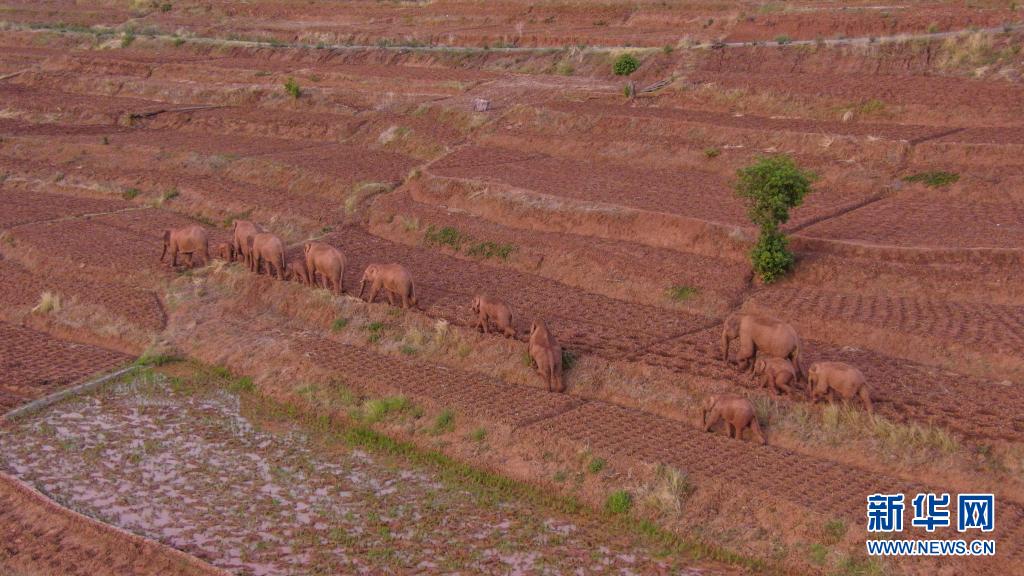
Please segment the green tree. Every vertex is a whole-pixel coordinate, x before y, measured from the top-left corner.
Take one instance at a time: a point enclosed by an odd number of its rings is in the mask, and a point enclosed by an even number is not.
[[[764,282],[769,283],[779,278],[791,268],[795,258],[788,250],[788,240],[778,227],[788,221],[790,209],[801,205],[817,176],[812,172],[800,169],[792,158],[787,155],[759,157],[753,164],[739,170],[736,192],[746,204],[751,221],[758,227],[760,232],[758,241],[751,253],[751,259],[754,270]]]

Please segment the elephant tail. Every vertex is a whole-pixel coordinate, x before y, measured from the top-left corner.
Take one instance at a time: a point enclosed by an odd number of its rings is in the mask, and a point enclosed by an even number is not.
[[[416,295],[416,291],[415,282],[410,279],[410,290],[409,299],[410,303],[414,306],[418,306],[418,300]]]

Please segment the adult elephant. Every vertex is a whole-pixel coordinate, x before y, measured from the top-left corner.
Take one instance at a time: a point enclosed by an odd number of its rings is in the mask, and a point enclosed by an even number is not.
[[[169,251],[171,258],[171,266],[177,266],[177,259],[179,254],[189,254],[189,266],[194,268],[197,253],[203,265],[209,262],[209,242],[206,230],[199,225],[190,225],[175,229],[168,229],[163,232],[163,249],[160,261],[163,262]]]
[[[786,358],[790,360],[798,379],[806,379],[800,362],[801,354],[801,343],[796,331],[791,325],[773,317],[753,314],[735,313],[726,318],[721,338],[721,351],[723,360],[728,362],[730,342],[739,338],[739,348],[736,359],[743,371],[753,367],[753,362],[758,352],[777,358]]]
[[[341,295],[344,291],[344,271],[346,264],[346,258],[340,250],[328,244],[321,242],[307,242],[304,247],[305,261],[309,279],[312,284],[317,285],[317,272],[321,275],[324,288],[329,289],[333,287],[335,293]]]
[[[232,245],[235,257],[241,260],[247,266],[251,266],[251,256],[249,248],[250,240],[257,234],[264,232],[259,225],[247,220],[234,220],[232,227]]]

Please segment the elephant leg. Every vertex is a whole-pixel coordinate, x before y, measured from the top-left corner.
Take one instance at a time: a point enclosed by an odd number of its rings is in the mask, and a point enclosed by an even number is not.
[[[396,302],[394,293],[388,290],[385,290],[385,292],[388,302],[390,306],[395,306]]]
[[[708,415],[707,422],[705,425],[705,432],[711,431],[712,429],[718,422],[721,417],[721,413],[718,407],[712,409]]]
[[[178,251],[176,247],[172,247],[171,252],[172,259],[171,257],[172,268],[173,267],[177,267],[177,261]]]
[[[409,309],[410,307],[409,295],[409,291],[407,290],[401,294],[402,308],[405,309]]]
[[[375,280],[372,285],[368,301],[369,303],[373,303],[381,286],[381,282],[379,280]]]

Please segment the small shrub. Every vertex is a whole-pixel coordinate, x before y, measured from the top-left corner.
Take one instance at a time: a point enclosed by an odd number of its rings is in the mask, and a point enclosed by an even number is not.
[[[515,250],[515,246],[510,244],[500,244],[489,241],[475,243],[467,248],[466,254],[471,257],[486,259],[495,258],[503,261],[507,261]]]
[[[52,312],[59,312],[62,307],[62,301],[61,296],[57,293],[49,291],[44,291],[41,295],[39,303],[31,309],[33,313],[42,314],[48,314]]]
[[[460,251],[464,243],[470,238],[456,228],[450,226],[446,226],[439,229],[432,225],[430,225],[424,234],[424,238],[427,245],[435,245],[448,246],[456,251]]]
[[[820,543],[815,543],[810,545],[808,552],[809,559],[812,563],[820,566],[825,564],[828,554],[828,548]]]
[[[135,365],[142,366],[159,367],[179,361],[181,358],[175,354],[156,352],[146,351],[135,361]]]
[[[792,266],[795,260],[794,256],[788,251],[788,240],[782,232],[776,231],[762,233],[750,254],[753,268],[756,274],[766,283],[771,283],[783,276]]]
[[[721,154],[721,150],[716,147],[709,147],[704,149],[704,154],[708,159],[712,159],[717,157]]]
[[[694,297],[699,293],[699,289],[695,287],[684,285],[676,285],[668,288],[666,292],[668,298],[673,301],[678,302],[684,302]]]
[[[229,390],[235,393],[251,393],[255,392],[255,386],[251,377],[241,377],[232,381],[228,386]]]
[[[160,5],[160,11],[165,13],[171,11],[173,6],[170,2],[165,2]]]
[[[297,99],[301,97],[302,91],[301,87],[295,79],[289,76],[284,84],[284,89],[292,98]]]
[[[448,409],[444,409],[437,417],[434,424],[434,431],[439,434],[451,431],[454,427],[454,413]]]
[[[484,428],[478,428],[471,433],[470,438],[474,441],[478,443],[483,443],[486,439],[488,435],[488,431]]]
[[[183,45],[186,41],[184,38],[179,37],[175,37],[172,42],[173,46],[175,47],[179,47]]]
[[[331,327],[331,332],[339,332],[345,328],[346,328],[349,322],[347,318],[339,317],[332,322]]]
[[[847,526],[841,519],[833,519],[826,523],[824,529],[824,543],[828,545],[834,545],[841,541],[847,531]]]
[[[407,411],[411,405],[407,398],[403,396],[390,397],[370,400],[363,406],[363,417],[366,422],[370,423],[374,423],[379,421],[389,414]]]
[[[605,459],[598,457],[593,457],[589,463],[587,468],[590,473],[595,474],[599,473],[605,468],[606,464]]]
[[[560,75],[567,76],[572,76],[574,72],[574,67],[567,62],[560,62],[555,69],[555,73]]]
[[[124,33],[121,39],[121,47],[126,48],[130,46],[134,41],[137,37],[133,33],[129,31]]]
[[[781,45],[788,44],[792,41],[790,37],[786,35],[780,35],[775,38],[776,43]]]
[[[370,343],[375,343],[379,342],[382,336],[382,332],[385,327],[384,323],[377,321],[367,324],[366,328],[369,333],[369,337],[368,339]]]
[[[953,184],[959,180],[959,174],[950,172],[940,171],[928,171],[904,177],[903,180],[909,183],[921,183],[928,187],[943,187]]]
[[[134,188],[129,188],[122,192],[122,197],[126,200],[131,200],[137,197],[141,194],[141,190]]]
[[[162,194],[160,200],[161,204],[168,201],[172,200],[181,195],[177,188],[171,188]]]
[[[664,54],[670,54],[674,51],[674,47],[672,45],[666,44],[668,45],[663,46],[662,50]]]
[[[937,23],[933,22],[928,26],[927,31],[930,34],[934,34],[939,32],[939,27]]]
[[[638,69],[641,63],[632,54],[625,53],[617,57],[613,64],[613,74],[620,76],[626,76],[630,75]]]
[[[577,357],[575,353],[570,350],[562,348],[562,366],[563,370],[571,370],[575,366],[577,361]]]
[[[608,495],[605,504],[605,509],[608,513],[617,515],[626,513],[632,508],[633,502],[633,498],[631,494],[623,490],[618,490]]]
[[[409,344],[405,344],[400,347],[399,351],[404,355],[410,356],[415,355],[417,351],[416,347]]]

